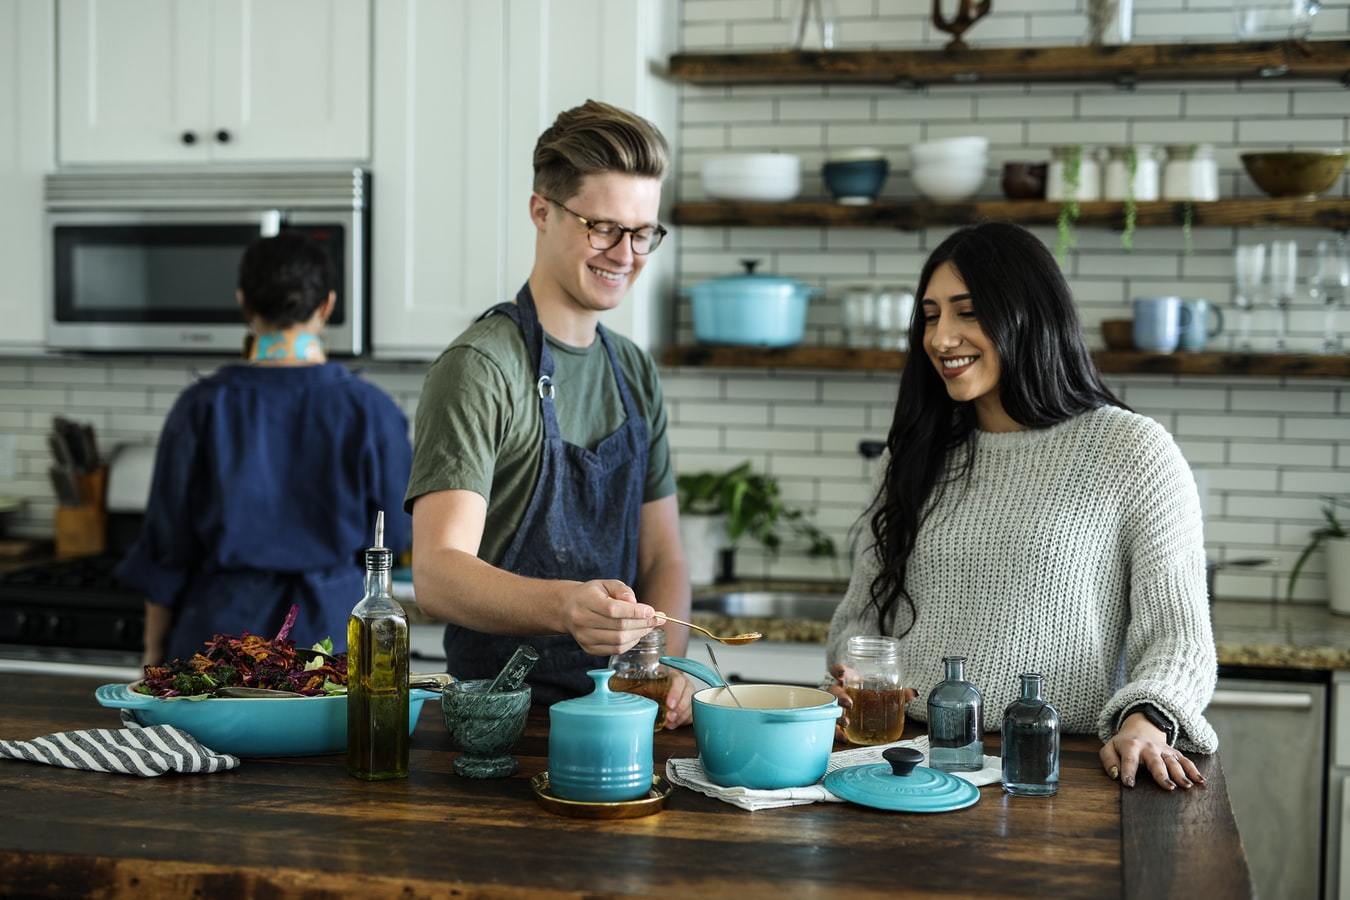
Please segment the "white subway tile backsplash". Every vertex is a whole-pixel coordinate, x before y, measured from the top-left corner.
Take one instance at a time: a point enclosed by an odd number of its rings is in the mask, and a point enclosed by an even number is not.
[[[1205,415],[1183,412],[1177,415],[1177,434],[1187,436],[1219,436],[1232,437],[1275,438],[1279,437],[1280,418],[1276,416],[1263,417],[1230,415]]]
[[[1329,469],[1319,471],[1285,469],[1280,472],[1280,491],[1286,493],[1313,493],[1321,495],[1350,495],[1350,471]]]
[[[1350,416],[1341,414],[1334,417],[1320,418],[1287,418],[1284,423],[1283,438],[1296,440],[1319,440],[1350,441]]]
[[[1263,145],[1275,148],[1296,145],[1300,148],[1313,148],[1320,146],[1336,147],[1344,142],[1346,134],[1346,118],[1309,118],[1301,117],[1298,121],[1296,132],[1291,132],[1288,118],[1252,119],[1241,119],[1237,121],[1237,142],[1248,147]]]
[[[1255,443],[1235,441],[1229,445],[1229,461],[1235,464],[1265,464],[1284,467],[1298,466],[1319,467],[1330,467],[1334,465],[1334,448],[1332,444],[1296,444],[1284,442]]]

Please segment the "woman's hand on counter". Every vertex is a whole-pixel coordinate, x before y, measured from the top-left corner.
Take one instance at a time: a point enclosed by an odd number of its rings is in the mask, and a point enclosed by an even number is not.
[[[1194,784],[1204,784],[1205,780],[1193,762],[1167,743],[1165,734],[1140,713],[1134,713],[1126,718],[1118,731],[1099,751],[1103,767],[1113,780],[1118,778],[1125,787],[1134,787],[1137,775],[1141,768],[1149,772],[1155,782],[1168,791],[1174,790],[1177,785],[1189,790]]]
[[[692,722],[692,702],[693,688],[688,679],[681,673],[673,672],[671,687],[667,694],[665,705],[666,714],[664,727],[671,730]]]
[[[836,722],[835,733],[835,743],[846,742],[847,738],[844,730],[848,724],[848,712],[853,704],[852,699],[848,694],[843,685],[848,668],[844,665],[837,663],[829,667],[829,674],[835,683],[825,683],[820,686],[836,697],[841,708],[844,712]]]
[[[566,632],[572,635],[585,652],[599,656],[619,655],[629,649],[657,624],[652,606],[638,602],[632,589],[622,581],[611,579],[597,579],[565,587],[561,600],[562,619]]]

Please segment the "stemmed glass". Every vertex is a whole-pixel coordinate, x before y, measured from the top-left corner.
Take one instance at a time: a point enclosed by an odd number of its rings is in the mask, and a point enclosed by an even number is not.
[[[1287,349],[1288,326],[1288,312],[1296,290],[1298,258],[1298,242],[1291,240],[1272,240],[1269,247],[1270,300],[1275,314],[1275,332],[1274,349],[1281,353]]]
[[[1315,268],[1309,280],[1309,291],[1313,300],[1324,305],[1325,312],[1322,351],[1326,353],[1340,353],[1343,347],[1338,322],[1338,312],[1350,296],[1350,243],[1343,237],[1337,241],[1323,240],[1317,244]]]
[[[1251,333],[1252,309],[1265,274],[1266,248],[1264,244],[1236,246],[1234,253],[1235,275],[1235,293],[1233,301],[1237,314],[1237,327],[1230,335],[1231,349],[1247,351],[1252,350]]]

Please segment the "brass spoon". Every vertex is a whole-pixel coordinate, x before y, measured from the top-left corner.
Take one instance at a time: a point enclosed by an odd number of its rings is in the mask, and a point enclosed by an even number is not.
[[[661,611],[657,611],[656,616],[665,621],[683,625],[703,633],[712,639],[727,645],[741,645],[751,643],[762,638],[762,634],[758,632],[751,632],[729,637],[718,636],[707,629],[695,624],[672,617]]]

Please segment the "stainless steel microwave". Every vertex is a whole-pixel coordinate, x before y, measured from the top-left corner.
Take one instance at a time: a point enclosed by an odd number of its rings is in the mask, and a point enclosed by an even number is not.
[[[323,337],[330,354],[361,355],[368,347],[369,174],[365,169],[347,167],[296,171],[236,170],[219,172],[166,170],[65,172],[46,177],[48,299],[47,346],[56,349],[121,352],[239,353],[245,330],[235,295],[238,267],[244,248],[255,238],[285,229],[304,232],[325,247],[335,267],[337,302]]]

